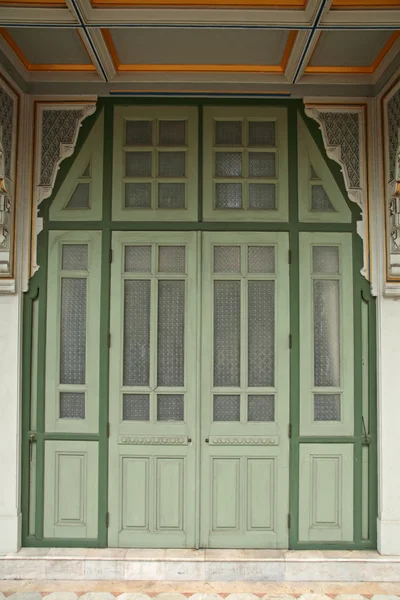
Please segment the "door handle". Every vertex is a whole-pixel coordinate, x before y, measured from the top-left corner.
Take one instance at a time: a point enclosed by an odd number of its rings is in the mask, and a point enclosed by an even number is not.
[[[209,438],[205,438],[205,442],[208,443],[209,443]]]
[[[30,458],[30,461],[32,461],[32,457],[33,443],[36,442],[36,435],[34,432],[30,432],[29,437]]]

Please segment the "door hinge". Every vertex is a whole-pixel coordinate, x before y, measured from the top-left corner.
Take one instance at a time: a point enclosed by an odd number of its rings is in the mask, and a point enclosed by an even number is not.
[[[287,516],[287,526],[290,531],[291,525],[291,516],[289,513]]]
[[[288,426],[288,437],[291,438],[292,436],[292,426],[290,423]]]
[[[108,421],[107,426],[107,438],[111,437],[110,436],[110,424]]]
[[[106,528],[110,527],[109,526],[110,519],[110,515],[108,511],[106,514]]]
[[[292,254],[291,250],[288,250],[288,263],[291,264],[292,262]]]
[[[109,262],[112,263],[113,261],[113,251],[111,248],[109,251]]]
[[[292,349],[292,334],[289,334],[289,349]]]

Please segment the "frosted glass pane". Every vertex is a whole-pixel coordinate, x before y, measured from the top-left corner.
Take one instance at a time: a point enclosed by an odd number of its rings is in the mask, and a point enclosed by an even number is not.
[[[227,183],[216,183],[216,209],[238,209],[242,208],[242,185],[234,183],[235,184]]]
[[[62,278],[61,283],[61,304],[60,327],[60,383],[65,384],[84,384],[86,377],[86,324],[87,302],[87,280],[78,278]]]
[[[276,188],[275,184],[266,183],[268,184],[261,183],[257,184],[251,183],[249,185],[249,206],[251,209],[276,210]]]
[[[126,145],[130,146],[139,145],[152,145],[152,121],[126,121]]]
[[[146,280],[126,280],[124,283],[124,340],[123,345],[123,386],[140,386],[149,385],[150,351],[150,299],[151,295],[150,286],[150,281]]]
[[[272,246],[250,246],[248,249],[248,273],[275,273],[275,248]]]
[[[159,272],[180,273],[185,273],[185,246],[159,246],[159,259],[158,268]]]
[[[186,156],[186,152],[159,152],[158,156],[159,158],[159,177],[185,177],[186,171],[185,162]]]
[[[340,394],[314,394],[314,421],[340,421],[341,417]]]
[[[125,152],[125,175],[129,177],[151,177],[152,173],[152,152]]]
[[[275,352],[275,281],[260,281],[248,281],[248,386],[274,386]]]
[[[275,167],[275,153],[261,152],[249,152],[249,177],[274,177],[276,172]]]
[[[215,121],[215,141],[216,145],[226,145],[233,146],[242,144],[242,121]]]
[[[214,246],[214,273],[241,273],[241,251],[240,246]]]
[[[336,246],[313,246],[313,273],[319,273],[334,274],[339,272],[339,248]]]
[[[217,177],[236,177],[242,175],[242,152],[217,152],[215,155],[215,173]]]
[[[240,421],[240,395],[215,395],[213,399],[213,421]]]
[[[85,393],[69,392],[60,392],[60,419],[85,419]]]
[[[168,209],[185,209],[185,183],[158,183],[158,207]]]
[[[125,208],[151,208],[151,183],[125,183]]]
[[[275,123],[272,121],[259,122],[255,121],[251,121],[248,123],[249,131],[249,146],[275,146]]]
[[[148,394],[123,394],[123,420],[144,421],[149,421],[150,417],[150,403]]]
[[[157,421],[184,421],[184,398],[183,394],[169,395],[161,395],[161,394],[157,396]]]
[[[314,308],[314,382],[315,386],[340,386],[340,319],[339,296],[339,281],[335,280],[314,280],[313,300]]]
[[[158,285],[158,347],[157,378],[158,386],[184,386],[184,346],[185,300],[185,281],[171,281],[159,280]]]
[[[312,210],[335,212],[335,210],[329,199],[329,198],[324,189],[322,185],[312,185],[312,197],[311,204]]]
[[[253,422],[270,422],[274,421],[274,410],[275,406],[274,401],[274,395],[248,395],[248,421]]]
[[[241,334],[240,319],[241,302],[240,301],[240,281],[214,281],[214,387],[240,386],[240,338]]]
[[[151,273],[151,246],[125,246],[125,272],[138,272]]]
[[[169,121],[159,121],[159,145],[166,146],[182,146],[186,145],[186,123],[184,120],[176,121],[171,120]]]
[[[82,270],[84,271],[88,269],[88,244],[62,244],[62,270],[68,270],[73,271]]]
[[[65,209],[89,209],[90,183],[78,183]]]

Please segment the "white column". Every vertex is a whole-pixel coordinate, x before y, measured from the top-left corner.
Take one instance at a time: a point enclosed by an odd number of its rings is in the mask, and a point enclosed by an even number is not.
[[[20,400],[21,330],[21,291],[15,294],[0,296],[0,553],[14,552],[18,550],[20,543],[21,516],[20,507],[20,420],[21,404]]]
[[[379,504],[378,521],[378,549],[381,554],[388,555],[400,555],[400,407],[400,390],[399,381],[400,359],[400,298],[390,298],[379,296],[378,301],[377,322],[378,328],[378,433]]]

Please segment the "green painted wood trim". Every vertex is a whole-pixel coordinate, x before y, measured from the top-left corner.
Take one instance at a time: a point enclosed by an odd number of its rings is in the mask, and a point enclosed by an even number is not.
[[[202,222],[203,218],[203,106],[201,105],[198,109],[198,223]]]
[[[84,540],[80,538],[72,538],[68,539],[64,538],[44,538],[39,541],[35,538],[30,536],[24,540],[23,547],[30,547],[45,548],[49,547],[64,548],[95,548],[102,547],[97,539],[90,539]]]
[[[28,432],[30,428],[31,396],[31,357],[32,335],[32,323],[33,301],[28,294],[24,294],[23,301],[23,321],[24,325],[22,335],[22,396],[23,400],[22,411],[22,433],[21,464],[21,489],[25,491],[21,495],[22,527],[22,540],[26,539],[29,529],[30,490],[30,454]]]

